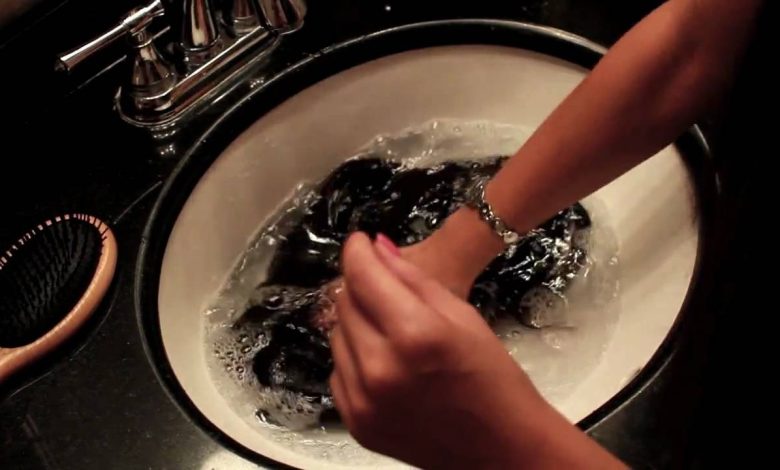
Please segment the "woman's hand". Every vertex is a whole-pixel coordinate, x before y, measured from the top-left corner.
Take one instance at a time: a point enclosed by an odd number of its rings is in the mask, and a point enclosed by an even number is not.
[[[424,240],[416,244],[400,248],[400,255],[427,275],[438,282],[458,298],[466,300],[477,277],[504,247],[503,243],[487,225],[480,220],[476,212],[468,208],[461,208],[450,215],[443,225]],[[340,277],[327,284],[323,289],[324,294],[320,310],[314,318],[314,324],[324,332],[331,331],[338,321],[334,300],[343,287],[344,279]]]
[[[505,248],[502,240],[480,219],[476,212],[464,206],[448,217],[442,226],[423,241],[400,249],[403,258],[416,266],[429,276],[437,281],[461,299],[467,299],[475,280],[495,257]]]
[[[361,444],[371,449],[424,468],[470,468],[555,466],[604,468],[621,464],[578,431],[545,402],[477,311],[421,269],[401,257],[397,248],[382,235],[373,244],[365,234],[354,234],[346,243],[343,255],[344,287],[337,297],[338,325],[330,338],[336,368],[331,377],[331,386],[337,408],[350,431]]]
[[[432,237],[415,244],[400,248],[399,252],[400,256],[437,281],[460,299],[467,299],[476,277],[472,272],[464,270],[444,244],[438,242],[438,237]]]

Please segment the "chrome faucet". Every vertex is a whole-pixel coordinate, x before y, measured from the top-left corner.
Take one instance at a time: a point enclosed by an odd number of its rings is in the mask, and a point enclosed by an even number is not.
[[[224,8],[216,9],[213,0],[171,0],[164,5],[161,0],[154,0],[148,4],[132,10],[115,27],[93,40],[59,57],[57,68],[68,71],[121,37],[127,37],[131,50],[132,72],[128,83],[120,88],[117,94],[117,107],[121,116],[130,123],[143,126],[160,126],[174,122],[227,87],[247,66],[262,57],[276,45],[282,35],[301,28],[306,11],[304,0],[226,0]],[[161,53],[154,42],[171,29],[171,24],[177,17],[181,20],[180,37],[176,38],[172,48],[162,48],[167,54]],[[169,18],[168,26],[154,34],[148,30],[157,17]]]

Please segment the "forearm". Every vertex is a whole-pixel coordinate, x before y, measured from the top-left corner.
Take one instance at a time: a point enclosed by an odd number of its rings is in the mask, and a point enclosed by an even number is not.
[[[507,430],[501,434],[507,437],[507,442],[500,442],[502,449],[496,453],[497,461],[485,467],[494,468],[516,468],[539,469],[555,468],[578,469],[623,469],[628,468],[621,461],[599,445],[586,434],[568,421],[539,395],[538,403],[525,409],[521,415],[510,415],[506,417],[511,421],[514,417],[514,422],[507,426]]]
[[[672,0],[648,16],[617,43],[589,75],[553,112],[519,151],[505,165],[487,187],[487,198],[497,213],[517,231],[526,231],[538,225],[562,208],[584,197],[659,151],[692,125],[711,102],[725,91],[750,34],[753,21],[761,2],[757,0]],[[456,255],[466,259],[475,276],[503,247],[497,237],[485,228],[473,212],[463,208],[449,219],[436,237],[456,240],[449,248],[462,250]]]
[[[626,465],[579,429],[567,421],[554,410],[550,409],[549,412],[556,415],[558,419],[552,418],[542,424],[546,429],[538,434],[543,439],[529,456],[520,456],[514,468],[532,468],[543,469],[556,468],[579,469],[621,470],[628,468]]]

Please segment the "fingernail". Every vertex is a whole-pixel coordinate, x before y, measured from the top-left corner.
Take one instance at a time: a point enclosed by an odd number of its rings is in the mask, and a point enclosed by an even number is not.
[[[396,256],[400,256],[401,255],[400,251],[396,245],[386,236],[380,233],[376,235],[376,242],[384,247],[392,254]]]

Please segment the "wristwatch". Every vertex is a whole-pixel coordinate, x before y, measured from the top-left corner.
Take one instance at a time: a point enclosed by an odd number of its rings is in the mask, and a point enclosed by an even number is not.
[[[533,230],[524,235],[522,235],[509,227],[494,211],[491,205],[487,202],[485,194],[486,187],[488,180],[483,178],[478,180],[467,190],[465,204],[476,211],[482,220],[488,224],[502,239],[506,245],[514,245],[533,235],[538,231]]]

